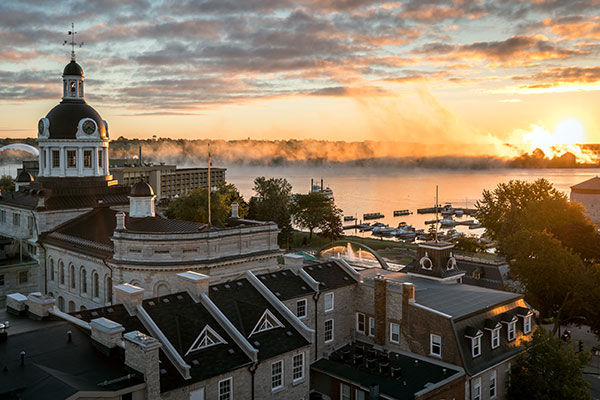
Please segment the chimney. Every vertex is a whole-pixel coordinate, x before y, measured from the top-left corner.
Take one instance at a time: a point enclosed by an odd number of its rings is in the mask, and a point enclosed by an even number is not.
[[[43,295],[39,292],[35,292],[28,295],[25,303],[28,308],[28,314],[31,319],[40,320],[48,316],[50,309],[54,308],[55,299],[47,295]]]
[[[7,302],[6,301],[7,311],[9,314],[18,315],[25,315],[26,310],[26,306],[27,296],[20,293],[13,293],[6,296]]]
[[[375,341],[377,345],[385,346],[386,342],[387,314],[387,282],[383,276],[378,274],[374,279],[374,303],[375,325]]]
[[[117,212],[116,215],[116,225],[115,230],[124,230],[126,229],[125,224],[125,213],[123,212]]]
[[[323,178],[321,178],[321,191],[323,191],[324,187]]]
[[[193,271],[189,271],[177,274],[179,280],[178,282],[181,290],[187,291],[190,296],[195,300],[193,301],[199,302],[201,297],[202,293],[208,294],[209,285],[210,281],[210,277]]]
[[[408,308],[409,303],[414,303],[415,299],[415,287],[413,283],[406,282],[402,284],[402,317],[403,325],[404,329],[409,329],[410,325],[409,320],[409,306]]]
[[[239,218],[239,205],[237,202],[233,202],[232,204],[231,202],[231,218]]]
[[[139,146],[139,154],[138,159],[139,165],[141,168],[142,164],[142,146]]]
[[[124,327],[120,324],[108,319],[102,317],[90,321],[91,331],[91,338],[103,347],[102,351],[108,355],[109,351],[117,346],[117,342],[122,339],[122,332],[124,331]]]
[[[136,312],[137,306],[142,304],[144,292],[144,289],[135,286],[130,284],[125,283],[114,287],[115,291],[115,304],[123,304],[131,316],[136,315],[137,311]]]
[[[156,400],[160,399],[159,349],[161,347],[161,343],[153,337],[146,335],[138,331],[132,331],[124,334],[125,352],[125,365],[143,374],[146,385],[146,394],[145,398],[149,400]]]
[[[284,265],[290,269],[294,274],[298,275],[299,272],[302,268],[304,261],[304,257],[300,255],[292,253],[287,253],[289,254],[284,254],[283,259],[284,257]]]

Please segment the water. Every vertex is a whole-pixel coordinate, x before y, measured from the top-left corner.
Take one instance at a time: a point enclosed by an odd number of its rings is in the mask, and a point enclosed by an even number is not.
[[[310,189],[311,178],[317,180],[324,179],[324,184],[332,189],[337,207],[341,208],[346,216],[357,216],[360,221],[364,213],[379,212],[384,214],[385,218],[377,220],[395,227],[402,221],[412,225],[417,229],[429,229],[423,221],[435,219],[433,214],[420,215],[416,213],[416,208],[431,207],[435,204],[435,186],[439,186],[439,203],[451,202],[455,207],[473,207],[476,200],[480,200],[483,189],[493,190],[498,183],[516,179],[528,181],[533,181],[539,178],[546,178],[559,190],[569,195],[571,186],[600,174],[600,168],[588,169],[498,169],[476,170],[445,170],[391,169],[351,167],[254,167],[228,166],[227,177],[228,182],[235,184],[246,200],[253,195],[253,179],[259,176],[272,177],[284,177],[292,184],[294,192],[307,193]],[[408,216],[393,217],[393,210],[408,209],[414,213]],[[481,230],[470,230],[464,226],[456,226],[457,231],[480,234]],[[473,219],[465,216],[456,220]],[[371,232],[365,232],[364,236],[370,236]]]

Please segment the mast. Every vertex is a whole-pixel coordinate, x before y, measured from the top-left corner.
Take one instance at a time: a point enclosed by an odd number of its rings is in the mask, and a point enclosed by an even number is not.
[[[210,146],[210,142],[208,145],[208,225],[211,226],[211,166],[212,162],[211,159]]]
[[[435,241],[437,244],[438,240],[438,222],[439,224],[438,217],[438,185],[436,185],[436,189],[435,208]]]

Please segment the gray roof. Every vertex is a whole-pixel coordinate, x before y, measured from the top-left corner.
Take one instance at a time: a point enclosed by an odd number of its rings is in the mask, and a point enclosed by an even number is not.
[[[445,314],[449,315],[455,320],[469,315],[469,314],[481,312],[507,302],[522,298],[521,294],[512,293],[464,284],[443,283],[433,280],[413,276],[400,272],[395,272],[378,269],[373,270],[360,271],[364,278],[374,276],[377,272],[383,275],[389,280],[399,283],[409,282],[415,284],[415,302],[419,304]]]

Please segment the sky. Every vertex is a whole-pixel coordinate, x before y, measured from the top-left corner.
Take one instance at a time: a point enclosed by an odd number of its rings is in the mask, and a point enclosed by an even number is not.
[[[542,131],[547,141],[563,139],[586,143],[600,143],[600,0],[465,0],[443,1],[423,0],[389,1],[359,0],[239,0],[156,1],[146,0],[48,1],[1,1],[0,6],[0,137],[35,137],[37,122],[61,99],[61,71],[69,60],[71,48],[64,45],[71,22],[75,22],[76,41],[85,43],[75,51],[85,74],[86,99],[108,122],[111,136],[234,139],[312,139],[356,141],[371,140],[430,143],[498,144],[526,142]]]

